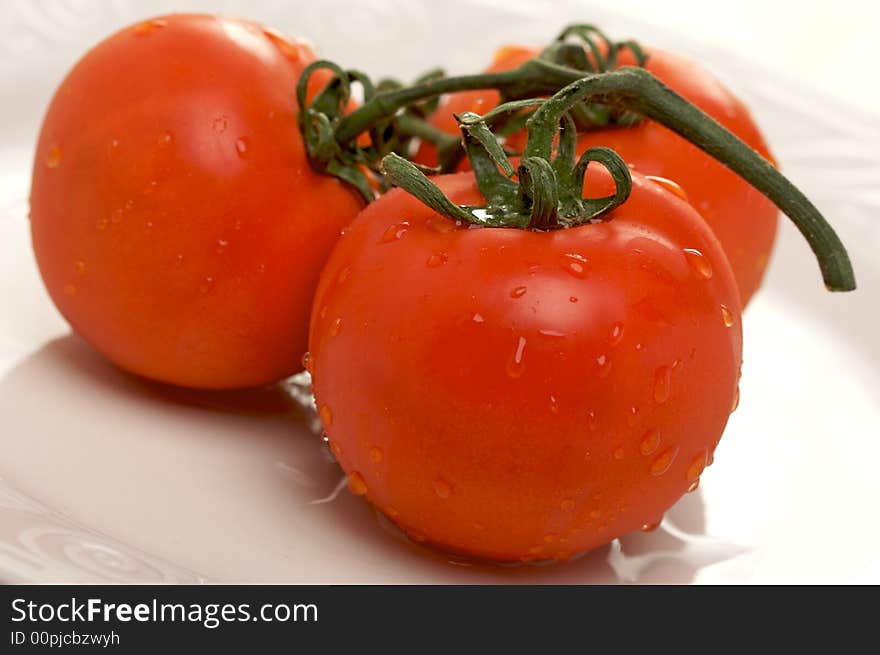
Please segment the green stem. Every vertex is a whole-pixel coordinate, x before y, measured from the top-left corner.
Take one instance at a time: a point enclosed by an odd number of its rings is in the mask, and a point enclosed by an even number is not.
[[[612,98],[623,103],[627,108],[650,118],[672,130],[735,172],[768,198],[795,223],[808,242],[817,258],[826,287],[833,291],[853,290],[856,285],[853,270],[845,248],[832,228],[812,203],[784,176],[764,158],[704,112],[684,99],[645,70],[637,67],[625,67],[612,72],[586,76],[562,89],[535,111],[527,123],[529,138],[522,158],[538,157],[547,160],[551,157],[554,139],[561,116],[576,103],[597,98]]]
[[[510,71],[461,76],[430,80],[421,84],[394,91],[378,93],[370,100],[357,109],[341,119],[336,127],[335,136],[338,143],[349,143],[376,122],[392,116],[400,109],[412,103],[439,95],[461,91],[495,89],[507,100],[536,95],[551,94],[583,76],[583,72],[557,65],[550,62],[533,59]]]

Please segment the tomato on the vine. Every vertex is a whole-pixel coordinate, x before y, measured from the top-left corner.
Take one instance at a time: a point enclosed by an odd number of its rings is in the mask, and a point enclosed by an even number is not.
[[[169,15],[125,28],[90,50],[63,81],[48,109],[37,147],[30,204],[33,245],[42,276],[52,299],[76,332],[120,367],[155,380],[193,387],[224,388],[266,384],[298,371],[306,346],[309,309],[320,270],[341,229],[354,218],[364,202],[340,181],[310,169],[297,121],[296,87],[301,71],[316,58],[310,47],[253,22],[208,15]],[[322,85],[318,75],[309,83],[312,94]]]
[[[635,173],[630,198],[600,222],[547,231],[506,228],[473,228],[442,216],[400,190],[391,191],[364,210],[339,240],[322,274],[313,309],[309,359],[318,409],[333,451],[349,477],[350,490],[364,496],[414,538],[452,551],[499,561],[564,559],[658,520],[681,495],[695,487],[716,446],[735,402],[741,359],[740,302],[732,272],[716,238],[691,205]],[[484,201],[470,173],[437,177],[436,184],[457,205],[479,205]],[[598,195],[611,186],[608,173],[589,169],[586,185]]]
[[[598,145],[612,147],[637,171],[645,175],[662,177],[679,185],[691,203],[712,227],[731,263],[744,306],[760,287],[774,243],[778,219],[778,209],[759,192],[723,165],[663,126],[651,120],[645,120],[633,126],[600,128],[587,131],[581,136],[578,146],[580,151]],[[702,66],[684,57],[657,48],[648,48],[645,68],[681,95],[711,116],[766,158],[773,161],[769,148],[746,106]],[[431,117],[432,124],[452,134],[457,133],[458,127],[454,115],[467,111],[485,113],[499,103],[499,93],[491,90],[461,92],[449,96]],[[512,70],[538,54],[534,49],[514,46],[499,50],[488,71]],[[415,160],[427,165],[436,165],[436,151],[430,143],[422,143]],[[636,64],[632,52],[622,51],[618,62],[620,66]],[[508,143],[515,150],[524,144],[524,133],[512,135]]]

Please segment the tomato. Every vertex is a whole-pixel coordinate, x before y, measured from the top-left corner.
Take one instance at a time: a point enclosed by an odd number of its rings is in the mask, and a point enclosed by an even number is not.
[[[662,177],[675,182],[683,189],[692,205],[700,212],[715,232],[731,263],[744,306],[759,288],[774,244],[779,212],[769,200],[722,164],[658,123],[647,120],[633,127],[600,129],[584,133],[579,142],[579,152],[600,144],[614,149],[636,170],[645,175]],[[646,68],[685,98],[714,118],[766,158],[773,162],[772,156],[764,139],[745,105],[704,68],[685,58],[659,49],[649,48]],[[458,128],[453,115],[468,111],[485,113],[498,104],[499,96],[495,91],[482,92],[474,91],[451,95],[438,109],[431,122],[449,133],[456,133]],[[511,47],[499,51],[489,71],[511,70],[538,54],[534,49]],[[434,148],[425,143],[415,159],[427,165],[436,165]],[[524,134],[517,134],[508,141],[514,150],[524,145]],[[629,52],[622,52],[620,65],[634,65],[634,60]]]
[[[495,228],[470,229],[440,215],[400,190],[392,190],[358,215],[337,244],[321,277],[312,314],[309,361],[318,409],[332,449],[349,478],[349,489],[373,503],[413,538],[453,552],[500,561],[564,559],[660,519],[666,509],[696,485],[715,448],[735,402],[741,359],[740,301],[732,271],[715,236],[693,207],[662,187],[634,173],[632,196],[601,222],[548,231]],[[435,181],[454,203],[479,206],[483,200],[470,173],[436,177]],[[586,180],[592,196],[611,189],[609,174],[590,168]]]
[[[36,151],[31,198],[32,241],[40,271],[53,301],[78,334],[120,367],[155,380],[192,387],[224,388],[266,384],[298,371],[307,344],[308,314],[319,273],[340,231],[363,206],[358,196],[336,179],[315,173],[309,166],[297,123],[295,88],[301,71],[315,58],[310,48],[255,23],[206,15],[169,15],[123,29],[88,52],[63,81],[48,108]]]

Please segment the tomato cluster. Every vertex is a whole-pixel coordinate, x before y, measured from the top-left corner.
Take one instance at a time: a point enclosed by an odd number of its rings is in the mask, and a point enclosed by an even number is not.
[[[415,539],[466,555],[501,561],[563,560],[632,530],[654,525],[681,495],[696,488],[738,399],[742,347],[741,308],[758,288],[770,255],[780,206],[810,240],[830,289],[846,290],[855,286],[845,251],[815,208],[775,169],[765,142],[742,103],[698,65],[666,52],[588,39],[583,52],[560,41],[543,52],[521,47],[502,50],[485,76],[428,79],[410,87],[375,88],[362,74],[318,61],[309,47],[252,22],[202,15],[169,15],[126,28],[95,47],[72,69],[50,104],[37,146],[31,201],[33,247],[48,293],[74,330],[119,367],[161,382],[216,390],[277,382],[307,364],[324,433],[355,494],[364,496]],[[468,153],[458,172],[428,178],[416,164],[442,165],[451,145]],[[502,145],[490,129],[502,118],[511,126]],[[351,101],[351,84],[365,87],[363,106]]]

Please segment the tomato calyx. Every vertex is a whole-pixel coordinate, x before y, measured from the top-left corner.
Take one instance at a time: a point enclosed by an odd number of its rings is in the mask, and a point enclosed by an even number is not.
[[[636,66],[644,67],[649,57],[636,40],[613,41],[599,28],[591,24],[572,24],[565,27],[553,42],[540,53],[539,58],[586,73],[600,73],[614,70],[618,66],[621,53],[628,51],[632,54]],[[591,101],[575,104],[570,111],[573,119],[580,130],[586,130],[602,128],[610,125],[631,126],[641,121],[643,116],[615,105]]]
[[[591,148],[575,161],[577,131],[570,114],[564,113],[560,118],[559,144],[554,158],[530,157],[522,158],[516,170],[487,124],[505,110],[515,110],[527,104],[543,103],[542,99],[505,104],[484,117],[469,112],[458,117],[468,158],[474,171],[478,187],[487,202],[482,206],[456,205],[414,164],[392,152],[382,160],[383,171],[391,183],[402,188],[439,213],[452,219],[486,227],[507,227],[523,229],[546,230],[571,227],[600,220],[627,199],[632,187],[631,175],[624,161],[612,149],[601,147]],[[585,198],[582,191],[587,168],[590,162],[599,162],[610,172],[615,184],[615,193],[601,198]]]
[[[620,52],[630,51],[639,67],[644,67],[648,56],[636,40],[613,41],[596,25],[575,23],[566,26],[557,37],[553,44],[544,50],[542,57],[549,58],[557,63],[588,72],[606,72],[617,68]],[[579,42],[573,47],[567,40],[574,36]],[[589,57],[585,52],[589,50]]]
[[[560,189],[558,173],[565,170],[562,164],[554,167],[551,161],[554,137],[564,114],[577,103],[596,99],[616,103],[663,125],[692,143],[736,173],[769,199],[792,220],[808,242],[816,257],[826,286],[830,291],[848,291],[856,288],[855,277],[846,249],[833,229],[810,200],[767,160],[700,109],[683,98],[642,67],[623,67],[610,72],[589,74],[566,86],[544,102],[530,101],[541,105],[526,122],[528,138],[519,169],[518,197],[544,204],[536,209],[525,202],[518,206],[513,204],[508,226],[517,225],[516,215],[524,206],[529,209],[530,220],[525,227],[545,227],[545,221],[553,222],[553,212],[543,207],[552,197],[552,188]],[[472,149],[468,151],[478,184],[493,192],[493,166],[498,165],[510,177],[513,170],[512,164],[505,167],[500,147],[491,150],[492,166],[482,157],[473,158]],[[406,167],[397,159],[386,158],[383,163],[393,182],[407,184],[414,192],[426,188],[427,179],[414,183],[416,174],[424,175],[414,166]],[[567,215],[572,205],[556,210],[566,218],[556,226],[565,227],[565,221],[576,224],[597,218],[617,205],[611,200],[611,206],[590,217],[588,213],[578,216]],[[602,153],[602,162],[612,173],[616,160]],[[542,195],[534,190],[541,183],[551,188]],[[490,197],[487,211],[497,206]],[[619,195],[621,176],[615,177]],[[406,177],[396,174],[406,168]],[[558,176],[555,183],[548,171]],[[469,135],[465,132],[466,149]],[[484,135],[480,143],[488,142]],[[571,158],[566,153],[563,162]],[[569,146],[560,145],[560,151]]]

